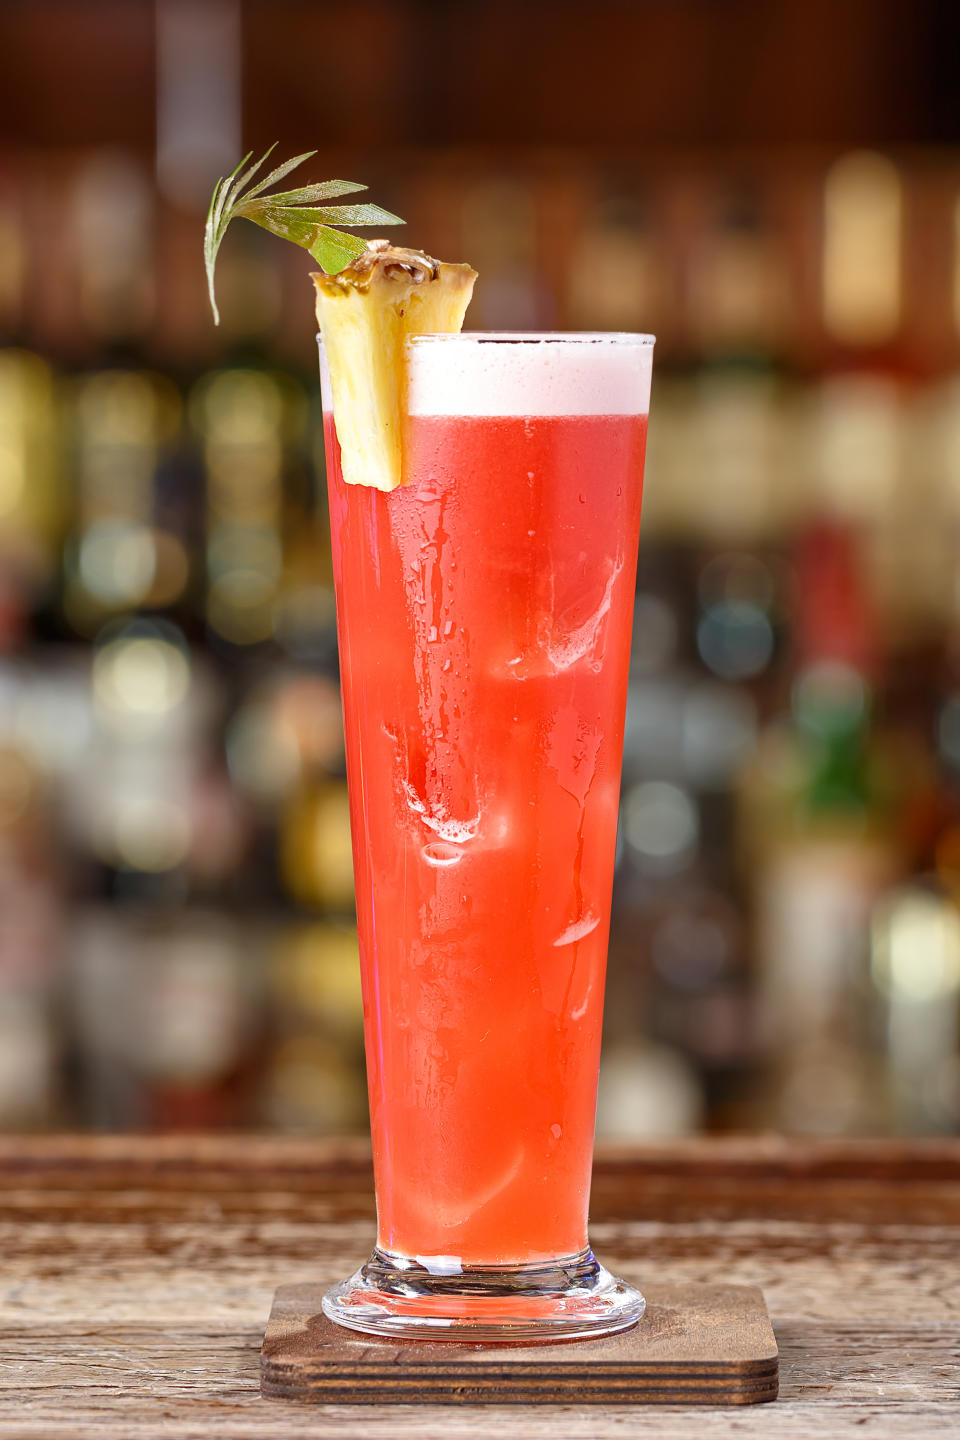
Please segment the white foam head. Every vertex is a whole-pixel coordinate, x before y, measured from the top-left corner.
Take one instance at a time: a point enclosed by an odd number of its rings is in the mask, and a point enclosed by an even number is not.
[[[637,415],[648,413],[654,337],[630,334],[522,334],[469,332],[457,335],[412,337],[408,342],[408,414],[432,416],[538,416]]]

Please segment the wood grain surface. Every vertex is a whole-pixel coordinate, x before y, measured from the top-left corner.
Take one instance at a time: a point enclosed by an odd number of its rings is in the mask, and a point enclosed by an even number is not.
[[[475,1408],[306,1406],[260,1399],[258,1354],[275,1287],[291,1283],[328,1284],[365,1259],[374,1238],[372,1190],[366,1149],[359,1144],[229,1138],[0,1139],[0,1435],[6,1440],[239,1437],[322,1437],[456,1440],[462,1436],[621,1440],[644,1431],[664,1440],[716,1437],[960,1437],[960,1142],[797,1143],[772,1139],[698,1141],[601,1154],[594,1179],[592,1241],[602,1259],[640,1287],[686,1283],[757,1285],[764,1291],[780,1347],[780,1400],[774,1405],[735,1410],[574,1405]]]

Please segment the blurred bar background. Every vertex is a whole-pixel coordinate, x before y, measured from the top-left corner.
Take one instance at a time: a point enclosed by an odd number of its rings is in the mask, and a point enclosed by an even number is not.
[[[214,330],[205,295],[200,236],[211,185],[246,149],[319,150],[303,179],[362,178],[375,200],[407,218],[403,240],[480,270],[470,328],[644,329],[658,334],[598,1130],[622,1138],[707,1128],[926,1134],[960,1129],[960,85],[960,9],[953,0],[593,0],[593,4],[354,0],[347,6],[291,0],[5,0],[0,9],[0,1129],[266,1127],[343,1134],[366,1126],[360,1001],[308,257],[246,225],[233,226],[217,271],[223,326]]]

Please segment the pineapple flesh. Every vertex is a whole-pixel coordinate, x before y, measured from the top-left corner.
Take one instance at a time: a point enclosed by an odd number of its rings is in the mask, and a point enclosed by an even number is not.
[[[363,253],[337,274],[313,274],[317,295],[316,311],[330,375],[334,416],[341,451],[344,481],[390,491],[403,484],[402,423],[405,400],[405,341],[410,335],[460,332],[477,276],[469,265],[440,263],[421,252],[379,240],[370,242]]]

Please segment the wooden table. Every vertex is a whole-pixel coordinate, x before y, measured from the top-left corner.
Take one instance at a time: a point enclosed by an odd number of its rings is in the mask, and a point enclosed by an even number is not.
[[[781,1347],[781,1399],[775,1405],[736,1410],[544,1408],[538,1410],[303,1407],[259,1399],[258,1350],[274,1287],[283,1282],[341,1277],[366,1255],[373,1237],[372,1179],[362,1145],[235,1138],[0,1138],[0,1437],[137,1440],[141,1437],[428,1437],[592,1437],[664,1436],[879,1437],[960,1436],[960,1142],[882,1143],[796,1143],[772,1139],[695,1141],[601,1155],[595,1175],[592,1238],[603,1259],[631,1281],[718,1280],[763,1286]]]

